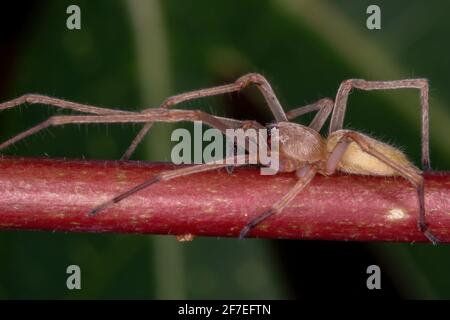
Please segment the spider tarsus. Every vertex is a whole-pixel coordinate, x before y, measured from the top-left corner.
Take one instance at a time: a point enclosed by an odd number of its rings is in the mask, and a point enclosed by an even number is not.
[[[423,163],[422,167],[422,171],[425,173],[431,172],[433,170],[430,165],[429,163]]]
[[[225,167],[228,174],[232,174],[234,170],[234,166],[227,166]]]
[[[96,207],[90,211],[89,210],[88,216],[92,217],[97,215],[97,214],[108,206],[114,204],[118,202],[117,198],[115,198],[102,204]]]
[[[128,161],[131,155],[126,152],[127,153],[125,153],[121,156],[120,161]]]
[[[88,216],[92,217],[97,215],[106,205],[107,204],[103,204],[95,208],[88,212]]]
[[[131,195],[153,184],[162,180],[162,178],[159,174],[151,179],[143,183],[112,199],[102,204],[91,210],[88,214],[90,216],[94,216],[98,214],[98,212],[110,205],[115,204],[126,198]]]
[[[247,236],[250,231],[252,227],[251,227],[248,225],[246,225],[241,231],[239,235],[239,240],[243,240]]]
[[[441,243],[441,242],[438,237],[435,236],[429,229],[427,224],[422,222],[419,222],[419,226],[418,224],[419,229],[430,242],[434,245]]]
[[[115,198],[113,199],[108,201],[96,207],[90,211],[89,210],[88,216],[93,217],[91,216],[95,216],[101,211],[107,207],[118,202],[117,198]]]
[[[265,220],[269,217],[278,212],[275,208],[274,208],[272,208],[257,216],[248,222],[241,231],[239,237],[239,239],[244,239],[252,229]]]
[[[428,230],[426,230],[423,232],[426,237],[433,245],[436,245],[442,242],[430,231]]]

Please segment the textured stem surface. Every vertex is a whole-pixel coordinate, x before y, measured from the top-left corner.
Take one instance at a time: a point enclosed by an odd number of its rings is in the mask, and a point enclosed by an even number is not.
[[[139,233],[182,235],[188,240],[194,235],[235,237],[248,220],[266,210],[293,186],[296,180],[294,174],[279,174],[275,176],[261,176],[257,167],[238,168],[230,175],[224,170],[216,170],[158,183],[101,212],[98,216],[90,218],[87,214],[93,207],[163,171],[174,169],[175,165],[134,162],[63,160],[18,158],[2,158],[0,162],[0,229],[44,230],[49,231]],[[345,175],[330,177],[317,176],[307,188],[281,213],[265,221],[252,232],[252,236],[271,238],[378,241],[426,241],[417,228],[418,202],[415,189],[406,181],[400,178],[368,177]],[[426,175],[426,202],[427,218],[431,229],[444,243],[450,241],[450,173],[431,173]]]

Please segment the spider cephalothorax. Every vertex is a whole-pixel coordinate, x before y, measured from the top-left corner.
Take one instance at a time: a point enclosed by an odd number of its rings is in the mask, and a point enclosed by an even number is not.
[[[319,164],[325,156],[325,142],[318,132],[308,127],[291,122],[279,122],[276,127],[279,131],[279,160],[280,172],[292,172],[310,164]]]

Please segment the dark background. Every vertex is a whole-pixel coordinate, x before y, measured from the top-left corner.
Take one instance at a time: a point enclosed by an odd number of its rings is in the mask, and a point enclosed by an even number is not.
[[[63,1],[15,1],[0,10],[0,100],[4,101],[25,93],[34,92],[102,106],[134,110],[158,105],[169,95],[233,81],[247,72],[260,72],[269,79],[286,110],[325,97],[334,97],[340,82],[351,77],[381,80],[427,77],[431,85],[431,156],[433,169],[447,170],[450,158],[450,91],[450,46],[447,40],[450,28],[447,16],[450,4],[444,1],[297,1],[293,0],[211,1],[139,1],[127,0]],[[310,241],[282,241],[199,238],[189,243],[179,243],[172,237],[135,235],[89,234],[62,234],[33,232],[1,231],[0,236],[0,298],[244,298],[363,297],[450,298],[450,249],[445,245],[378,243],[353,243]],[[399,146],[419,165],[420,153],[420,112],[417,92],[412,89],[392,92],[354,92],[349,101],[346,125]],[[46,130],[21,142],[5,151],[6,155],[43,156],[98,159],[118,159],[140,127],[131,125],[76,125]],[[270,115],[260,97],[251,88],[242,94],[190,102],[179,107],[196,108],[224,116],[269,121]],[[34,105],[3,112],[0,116],[0,135],[3,140],[56,113],[64,113],[51,107]],[[132,159],[169,161],[170,157],[170,133],[174,126],[157,125]],[[369,291],[366,287],[366,267],[372,264],[380,265],[382,272],[382,291]],[[377,3],[382,9],[382,30],[371,31],[366,28],[366,7]],[[78,264],[82,271],[82,291],[66,290],[66,266]],[[66,7],[75,3],[81,7],[82,30],[72,32],[66,28]]]

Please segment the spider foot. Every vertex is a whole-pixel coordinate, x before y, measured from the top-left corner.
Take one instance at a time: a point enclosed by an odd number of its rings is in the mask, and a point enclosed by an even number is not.
[[[431,232],[432,231],[426,230],[424,231],[423,232],[426,237],[433,245],[436,245],[442,242]]]
[[[230,166],[232,165],[228,166],[225,167],[228,174],[232,174],[234,170],[234,166]]]
[[[418,225],[419,229],[430,242],[434,245],[441,243],[441,242],[438,237],[435,236],[429,229],[427,224],[423,222],[419,222]]]
[[[429,162],[427,161],[423,161],[422,164],[422,170],[424,173],[433,171],[433,170]]]
[[[108,201],[96,207],[90,211],[89,210],[88,216],[92,217],[95,216],[101,211],[108,206],[113,203],[112,201]]]
[[[257,216],[248,222],[241,231],[239,235],[239,239],[243,239],[248,235],[251,230],[263,221],[274,214],[278,212],[278,210],[277,209],[272,207],[273,208],[271,208],[265,212]]]
[[[251,230],[253,226],[252,226],[248,224],[241,230],[241,231],[239,235],[239,240],[243,240],[248,235]]]

